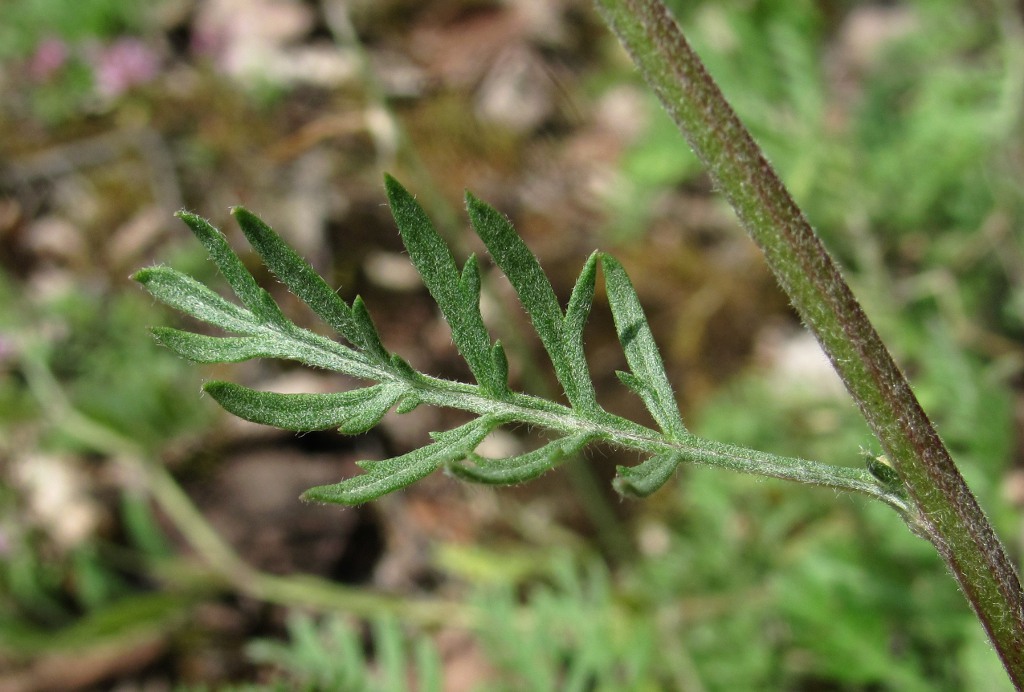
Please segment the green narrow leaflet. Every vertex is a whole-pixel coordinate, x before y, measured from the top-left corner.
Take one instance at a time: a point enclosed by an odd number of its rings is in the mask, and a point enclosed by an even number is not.
[[[184,212],[178,214],[204,246],[239,301],[231,302],[195,280],[169,267],[158,266],[140,270],[134,277],[160,300],[194,318],[220,328],[232,336],[208,336],[166,327],[153,329],[158,341],[180,355],[199,363],[236,362],[256,358],[290,359],[313,367],[341,372],[367,382],[356,390],[323,394],[280,394],[215,380],[203,387],[224,409],[246,420],[296,431],[336,428],[342,434],[361,434],[373,428],[390,409],[404,414],[422,404],[455,408],[475,414],[475,419],[452,430],[433,433],[431,444],[391,459],[358,461],[363,473],[335,484],[311,488],[303,496],[307,500],[353,505],[402,488],[443,467],[459,479],[483,484],[514,484],[533,479],[598,442],[642,452],[646,460],[633,467],[619,467],[613,486],[625,495],[647,496],[666,483],[683,460],[859,491],[886,499],[897,491],[866,471],[836,473],[829,467],[701,441],[686,430],[652,333],[635,291],[621,263],[597,251],[587,258],[564,311],[539,263],[504,215],[469,193],[466,200],[470,221],[498,268],[508,277],[549,356],[568,405],[511,390],[508,383],[508,362],[500,341],[492,341],[480,311],[481,274],[478,259],[471,255],[461,268],[415,198],[394,178],[386,176],[385,185],[389,205],[411,260],[451,329],[453,341],[477,382],[470,384],[437,378],[415,371],[402,357],[387,350],[361,297],[347,303],[261,219],[239,206],[231,211],[253,249],[286,287],[342,338],[337,342],[293,324],[246,268],[220,231],[199,216]],[[642,400],[660,430],[654,430],[606,412],[597,401],[583,348],[583,330],[592,308],[598,265],[602,269],[615,326],[631,372],[618,372],[619,379]],[[476,454],[476,448],[493,430],[512,423],[548,430],[551,440],[532,451],[498,460]]]

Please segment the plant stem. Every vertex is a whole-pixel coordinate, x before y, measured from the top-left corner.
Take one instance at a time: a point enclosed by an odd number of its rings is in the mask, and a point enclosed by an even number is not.
[[[988,521],[903,376],[819,239],[684,37],[677,24],[660,0],[596,0],[597,6],[713,178],[736,212],[740,221],[766,255],[766,261],[804,322],[814,333],[860,409],[907,489],[916,523],[948,565],[991,640],[1018,691],[1024,688],[1024,597],[1017,574]]]
[[[512,392],[500,403],[480,391],[479,386],[442,380],[422,375],[418,379],[417,394],[425,404],[461,409],[480,415],[500,415],[510,420],[568,435],[586,433],[609,444],[631,451],[641,451],[651,455],[670,453],[678,454],[684,461],[758,475],[864,494],[889,504],[903,516],[914,531],[919,533],[927,528],[918,525],[917,516],[905,500],[882,486],[866,469],[839,466],[792,457],[785,457],[740,446],[727,444],[687,434],[678,440],[667,440],[664,435],[624,418],[605,413],[596,419],[582,416],[576,410],[535,396]],[[385,382],[390,374],[381,370],[374,378]],[[453,398],[452,391],[458,391],[459,396]]]

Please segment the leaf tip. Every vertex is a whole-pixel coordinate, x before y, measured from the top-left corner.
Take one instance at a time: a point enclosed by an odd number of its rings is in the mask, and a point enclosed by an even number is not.
[[[621,264],[613,256],[606,252],[602,251],[596,251],[592,254],[600,261],[602,268],[605,272],[613,271],[621,267]]]
[[[389,199],[396,193],[403,193],[408,194],[406,188],[393,176],[386,172],[383,175],[384,178],[385,190]]]
[[[469,190],[467,189],[464,194],[465,203],[468,211],[472,216],[474,212],[482,207],[486,206],[486,203],[484,202]]]
[[[652,456],[635,467],[617,466],[617,474],[612,483],[613,487],[619,494],[627,497],[640,498],[648,497],[667,483],[680,463],[681,459],[678,455],[668,453]]]
[[[234,205],[229,208],[229,213],[241,224],[243,224],[250,221],[259,220],[259,217],[253,212],[244,206],[238,205]]]
[[[196,222],[204,221],[204,219],[195,213],[185,209],[181,209],[174,213],[174,216],[187,224],[191,225]]]
[[[202,388],[203,391],[211,395],[215,399],[230,388],[238,386],[230,382],[219,380],[211,380],[203,383]]]
[[[223,235],[209,220],[193,212],[185,210],[181,210],[174,215],[185,223],[199,240],[209,249],[212,239]]]
[[[147,267],[137,271],[129,276],[132,280],[144,285],[152,278],[154,271],[154,267]]]

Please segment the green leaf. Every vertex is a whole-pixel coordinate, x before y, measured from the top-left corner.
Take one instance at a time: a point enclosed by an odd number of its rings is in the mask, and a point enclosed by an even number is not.
[[[404,640],[399,622],[393,615],[381,615],[376,618],[372,625],[373,633],[372,639],[376,650],[375,662],[380,681],[380,690],[390,692],[400,692],[407,689],[408,679],[408,670],[405,651]]]
[[[509,368],[508,359],[501,341],[496,340],[491,351],[493,368],[498,380],[502,382],[507,382],[508,378]]]
[[[156,337],[184,357],[201,362],[233,362],[258,357],[272,357],[296,360],[315,367],[342,372],[365,379],[379,379],[380,370],[370,367],[364,356],[343,345],[290,324],[280,326],[259,324],[253,314],[225,299],[190,277],[167,267],[153,267],[138,271],[133,277],[144,285],[155,297],[189,315],[225,330],[255,337],[250,341],[232,340],[221,342],[215,340],[221,337],[209,337],[162,329],[154,330]],[[219,352],[227,358],[222,361],[210,361]],[[403,376],[416,377],[407,365],[408,371],[400,371]]]
[[[353,302],[352,309],[353,329],[363,338],[361,343],[350,340],[353,344],[359,346],[371,354],[385,361],[390,357],[383,346],[377,329],[361,297],[357,295]]]
[[[594,252],[590,256],[584,266],[573,288],[563,323],[563,337],[566,353],[571,363],[586,363],[583,347],[583,331],[591,310],[595,289],[598,253]],[[593,386],[588,368],[573,368],[575,385],[579,391],[586,394],[590,399],[594,398]]]
[[[618,466],[616,478],[612,482],[613,486],[620,494],[635,497],[644,497],[648,496],[660,488],[669,480],[682,459],[680,454],[673,452],[667,452],[649,458],[637,466],[632,467]]]
[[[170,328],[154,328],[153,332],[159,343],[166,346],[181,356],[199,363],[238,362],[255,358],[276,358],[293,360],[321,369],[338,371],[366,379],[379,379],[380,372],[368,366],[362,356],[341,344],[312,333],[296,328],[289,339],[274,338],[266,334],[249,337],[215,337],[190,333]]]
[[[284,394],[254,390],[240,385],[221,381],[213,381],[204,385],[204,390],[229,412],[248,421],[295,431],[321,430],[336,427],[344,434],[361,434],[373,428],[402,395],[403,387],[392,384],[380,384],[346,392],[318,394]]]
[[[486,484],[503,485],[519,483],[534,479],[556,466],[567,458],[577,453],[589,442],[596,438],[594,434],[581,433],[553,441],[533,451],[517,456],[499,459],[492,459],[473,454],[466,456],[472,465],[466,463],[462,460],[448,464],[447,468],[456,476],[467,481]]]
[[[152,295],[168,305],[190,316],[228,331],[239,333],[252,333],[257,326],[254,316],[248,311],[228,301],[196,280],[174,269],[157,266],[138,271],[133,278],[144,286]]]
[[[471,223],[497,265],[508,278],[533,324],[551,360],[558,378],[571,404],[585,410],[596,408],[595,394],[582,348],[582,332],[592,298],[595,268],[589,260],[574,290],[576,301],[571,320],[565,319],[552,286],[538,260],[514,229],[507,217],[470,193],[466,193],[466,202]],[[589,281],[589,299],[586,293]]]
[[[165,327],[158,327],[151,330],[158,343],[169,348],[179,355],[194,362],[206,364],[221,363],[234,363],[256,358],[268,357],[274,354],[267,347],[265,339],[258,337],[216,337],[201,335]]]
[[[351,309],[345,302],[308,263],[283,241],[279,235],[257,216],[243,207],[234,207],[232,212],[246,237],[268,267],[286,286],[322,319],[353,345],[365,351],[377,361],[385,361],[387,357],[376,328],[358,297],[358,314],[354,305]]]
[[[260,321],[271,324],[286,325],[288,321],[270,295],[258,285],[253,277],[236,254],[232,251],[223,234],[204,219],[193,213],[182,211],[175,214],[187,224],[209,253],[211,258],[244,306]]]
[[[266,335],[265,343],[268,349],[267,357],[272,357],[295,360],[317,368],[345,373],[359,378],[371,380],[380,380],[385,373],[368,363],[362,352],[356,352],[342,344],[305,330],[293,326],[287,338],[280,338],[280,335]]]
[[[389,366],[403,378],[412,381],[417,380],[420,376],[418,372],[404,359],[400,356],[396,354],[391,354],[389,361]]]
[[[471,254],[468,258],[459,277],[459,289],[463,298],[467,298],[473,303],[478,305],[479,303],[481,288],[481,279],[478,259],[475,254]]]
[[[385,182],[391,210],[411,259],[450,327],[454,343],[469,366],[477,382],[492,396],[503,397],[507,392],[507,382],[495,368],[491,352],[491,340],[482,319],[479,306],[479,270],[475,258],[471,257],[461,273],[448,247],[434,228],[425,212],[408,191],[391,176],[385,176]]]
[[[553,289],[538,260],[515,231],[510,221],[504,215],[471,194],[466,193],[466,202],[470,220],[475,231],[483,241],[494,261],[510,281],[532,321],[545,347],[552,346],[556,352],[560,350],[562,312]]]
[[[508,390],[508,359],[500,341],[492,342],[480,315],[481,270],[473,256],[460,271],[449,250],[411,195],[391,177],[386,178],[387,192],[397,224],[414,263],[450,325],[455,344],[469,364],[478,386],[422,375],[399,355],[386,353],[366,306],[358,296],[349,307],[271,228],[243,208],[233,210],[242,228],[270,269],[318,315],[350,342],[351,347],[289,323],[214,227],[194,214],[180,214],[204,245],[243,305],[234,304],[190,277],[163,266],[141,270],[135,277],[157,298],[191,316],[235,335],[207,336],[164,327],[153,330],[158,340],[181,356],[203,363],[232,362],[263,357],[288,359],[376,383],[354,391],[329,394],[283,394],[260,392],[230,383],[212,382],[205,388],[224,408],[248,420],[295,430],[337,427],[344,433],[360,433],[374,426],[392,408],[403,414],[422,404],[460,409],[479,417],[451,431],[434,435],[434,443],[390,460],[359,462],[365,473],[337,484],[312,488],[305,499],[353,505],[404,487],[446,464],[456,476],[483,483],[516,483],[536,477],[595,439],[655,456],[634,468],[620,469],[614,486],[626,494],[647,495],[666,481],[680,460],[862,492],[904,511],[907,507],[895,496],[904,491],[883,466],[869,459],[869,470],[838,467],[766,454],[700,439],[686,433],[659,354],[635,292],[621,265],[609,256],[592,253],[579,275],[564,313],[537,260],[502,215],[470,195],[466,198],[472,221],[498,264],[509,276],[548,351],[572,407]],[[596,402],[583,348],[583,331],[592,306],[598,259],[602,262],[613,317],[631,372],[617,373],[624,384],[641,397],[663,433],[604,411]],[[473,451],[491,430],[510,421],[546,429],[558,438],[535,451],[505,459],[483,459]]]
[[[629,372],[619,371],[615,371],[615,375],[622,383],[642,400],[645,406],[650,411],[660,408],[660,404],[657,398],[655,390],[643,380]]]
[[[360,504],[405,487],[429,474],[445,464],[460,460],[468,456],[489,433],[506,420],[496,415],[486,415],[449,431],[432,434],[436,442],[406,454],[386,460],[356,462],[366,473],[332,485],[317,486],[303,493],[302,498],[308,501],[349,505]]]
[[[412,411],[424,402],[422,398],[414,392],[408,392],[398,401],[396,408],[396,412],[400,414],[408,413]]]
[[[686,434],[686,429],[681,419],[674,395],[647,320],[633,286],[621,264],[609,255],[601,254],[601,260],[606,279],[606,289],[618,336],[633,375],[624,379],[620,374],[620,379],[640,395],[655,421],[670,440],[681,440]]]

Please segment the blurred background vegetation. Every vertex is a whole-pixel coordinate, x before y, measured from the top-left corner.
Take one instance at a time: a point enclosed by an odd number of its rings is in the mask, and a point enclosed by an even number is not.
[[[206,215],[238,241],[226,210],[242,203],[265,217],[346,295],[363,294],[389,346],[429,373],[466,378],[445,328],[406,260],[384,202],[381,173],[389,170],[417,193],[459,254],[476,251],[459,204],[465,187],[509,214],[565,298],[586,255],[597,246],[623,259],[649,311],[690,428],[715,439],[852,466],[877,449],[845,393],[775,287],[753,247],[586,0],[145,0],[22,0],[0,4],[0,690],[751,690],[997,690],[1009,687],[983,633],[929,545],[909,534],[894,513],[859,498],[690,467],[647,502],[623,502],[607,488],[616,455],[605,449],[523,488],[472,488],[440,475],[375,504],[352,509],[300,505],[301,490],[355,473],[354,460],[404,452],[458,420],[453,412],[416,410],[356,439],[325,432],[298,436],[235,421],[198,393],[202,379],[217,376],[277,391],[333,391],[353,384],[334,376],[267,361],[200,369],[156,348],[145,327],[183,319],[156,306],[127,277],[136,268],[160,261],[215,281],[200,248],[170,215],[182,206]],[[841,0],[670,2],[703,58],[834,252],[1017,562],[1024,548],[1022,442],[1024,335],[1023,139],[1024,33],[1020,6],[1007,0],[860,3]],[[516,386],[550,395],[553,382],[508,285],[493,273],[484,311],[509,349]],[[624,364],[600,298],[586,343],[600,393],[608,408],[643,420],[643,411],[611,374]],[[500,455],[530,446],[532,432],[516,429],[491,441]],[[271,282],[269,287],[299,321],[313,322]]]

